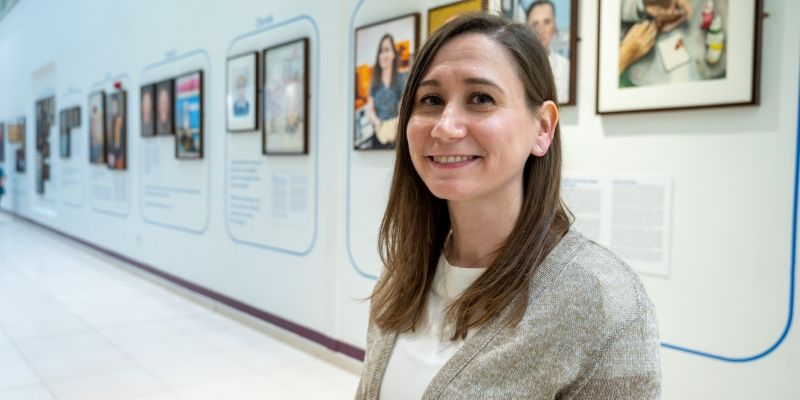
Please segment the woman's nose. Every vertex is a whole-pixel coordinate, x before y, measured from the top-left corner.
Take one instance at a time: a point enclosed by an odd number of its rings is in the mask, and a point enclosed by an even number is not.
[[[445,141],[459,140],[465,136],[467,131],[464,121],[464,112],[457,104],[451,103],[446,105],[438,120],[435,124],[431,132],[431,136],[435,139]]]

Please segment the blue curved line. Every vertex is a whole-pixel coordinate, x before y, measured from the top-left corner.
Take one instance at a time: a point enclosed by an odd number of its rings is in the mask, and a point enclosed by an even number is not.
[[[206,191],[206,216],[203,227],[199,229],[193,229],[169,223],[154,220],[146,217],[143,205],[143,198],[140,194],[139,208],[141,217],[144,222],[153,225],[193,234],[200,235],[207,233],[210,224],[211,210],[211,166],[212,147],[208,145],[209,140],[205,139],[203,140],[206,171],[207,182]],[[206,63],[207,75],[212,77],[212,68],[211,57],[205,48],[199,48],[166,59],[144,67],[140,75],[142,77],[150,70],[164,66],[196,55],[201,55],[205,57]],[[213,85],[205,84],[203,96],[204,104],[204,110],[208,110],[207,103],[212,98],[212,89]],[[204,118],[206,123],[203,127],[212,126],[211,121],[214,113],[204,112]],[[140,162],[139,172],[141,174],[144,164]],[[144,183],[140,178],[140,190]]]
[[[791,329],[794,311],[795,294],[796,258],[797,250],[796,246],[797,240],[798,198],[798,175],[800,175],[800,96],[799,94],[797,129],[795,156],[794,183],[793,197],[791,253],[791,264],[789,278],[789,308],[787,321],[781,334],[777,341],[764,351],[748,357],[728,357],[662,342],[661,347],[727,362],[738,363],[749,362],[757,360],[768,355],[780,346],[786,338]]]
[[[313,222],[312,237],[308,246],[302,250],[293,250],[277,246],[268,245],[236,238],[231,230],[227,214],[223,221],[229,238],[235,243],[263,249],[292,256],[303,257],[311,253],[315,246],[318,238],[319,194],[319,155],[320,151],[319,142],[319,126],[320,68],[318,67],[313,69],[315,90],[313,98],[314,104],[313,112],[314,124],[313,146],[311,150],[314,154],[314,171]],[[315,60],[319,66],[320,54],[320,33],[318,25],[313,17],[307,14],[302,14],[289,19],[238,35],[228,45],[226,57],[230,57],[233,46],[240,40],[304,20],[308,21],[312,26],[316,40],[313,45]],[[226,180],[228,175],[228,135],[226,131],[225,148],[225,171]],[[228,188],[225,184],[223,193],[224,211],[228,212]]]
[[[353,138],[354,122],[353,104],[354,100],[348,95],[348,134],[347,146],[346,189],[345,230],[346,246],[347,254],[351,265],[360,276],[373,281],[379,278],[362,270],[355,259],[352,249],[351,228],[351,210],[352,194],[351,194]],[[355,67],[354,62],[354,32],[355,18],[360,8],[363,4],[365,0],[360,0],[354,8],[349,22],[348,49],[348,71],[353,71]],[[348,88],[354,87],[354,76],[348,73]]]

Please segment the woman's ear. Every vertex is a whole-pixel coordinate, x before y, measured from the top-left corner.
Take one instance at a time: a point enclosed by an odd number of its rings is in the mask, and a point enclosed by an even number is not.
[[[537,113],[537,123],[534,141],[531,151],[532,155],[539,157],[546,155],[554,136],[555,130],[558,123],[558,110],[556,104],[552,101],[548,100],[541,105]]]

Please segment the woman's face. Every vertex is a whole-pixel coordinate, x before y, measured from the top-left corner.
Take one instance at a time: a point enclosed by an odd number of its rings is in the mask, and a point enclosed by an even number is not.
[[[388,38],[384,38],[381,43],[379,57],[379,61],[380,65],[383,70],[391,69],[392,66],[395,60],[395,56],[394,51],[392,48],[391,40]]]
[[[157,112],[159,121],[164,122],[168,120],[169,116],[169,93],[165,90],[160,90],[158,96],[158,108]]]
[[[465,34],[454,38],[440,48],[427,72],[418,85],[411,116],[406,131],[413,165],[429,189],[435,196],[453,202],[496,201],[522,195],[522,176],[525,162],[534,151],[540,121],[526,103],[524,87],[515,69],[516,63],[507,50],[481,34]]]
[[[152,98],[150,92],[144,92],[142,98],[141,103],[142,122],[150,122],[152,113]]]

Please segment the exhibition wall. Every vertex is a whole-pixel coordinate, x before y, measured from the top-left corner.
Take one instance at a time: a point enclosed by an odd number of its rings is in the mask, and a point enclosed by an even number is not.
[[[365,345],[369,294],[382,267],[376,249],[378,227],[385,203],[395,153],[362,144],[360,130],[369,126],[358,99],[359,33],[375,23],[419,12],[419,41],[411,41],[410,54],[427,36],[428,10],[446,4],[448,0],[233,1],[82,1],[28,0],[18,2],[0,21],[0,122],[6,123],[2,162],[7,190],[2,209],[119,255],[289,323],[297,333],[354,357]],[[680,85],[685,91],[659,91],[656,85],[632,93],[651,109],[681,107],[675,110],[623,112],[630,99],[609,99],[611,113],[599,114],[598,90],[608,90],[597,70],[607,36],[597,25],[619,26],[619,21],[597,20],[603,7],[620,7],[616,1],[578,0],[573,50],[574,94],[559,112],[565,157],[564,197],[586,235],[619,251],[640,275],[657,309],[662,343],[664,398],[795,398],[800,392],[800,342],[797,335],[795,284],[800,28],[792,16],[800,15],[799,1],[765,0],[761,39],[735,7],[741,1],[721,2],[731,9],[725,54],[731,54],[726,76],[708,83],[736,84],[758,75],[758,104],[701,108],[706,93],[727,94],[703,83]],[[229,59],[254,52],[263,64],[267,49],[307,38],[305,142],[287,155],[265,147],[262,125],[231,131]],[[140,87],[170,80],[201,70],[200,95],[193,98],[191,119],[201,127],[202,138],[177,139],[172,135],[142,136]],[[101,91],[110,96],[125,91],[127,117],[120,128],[127,132],[123,162],[90,163],[90,96]],[[68,136],[70,156],[61,156],[60,111],[80,106],[80,117]],[[756,66],[740,74],[738,56],[761,44]],[[9,141],[8,127],[24,116],[24,145]],[[56,117],[37,138],[37,117],[45,107],[53,107]],[[16,171],[16,150],[24,149],[25,171]],[[501,10],[500,1],[488,2],[488,7]],[[292,150],[295,142],[275,142]]]

